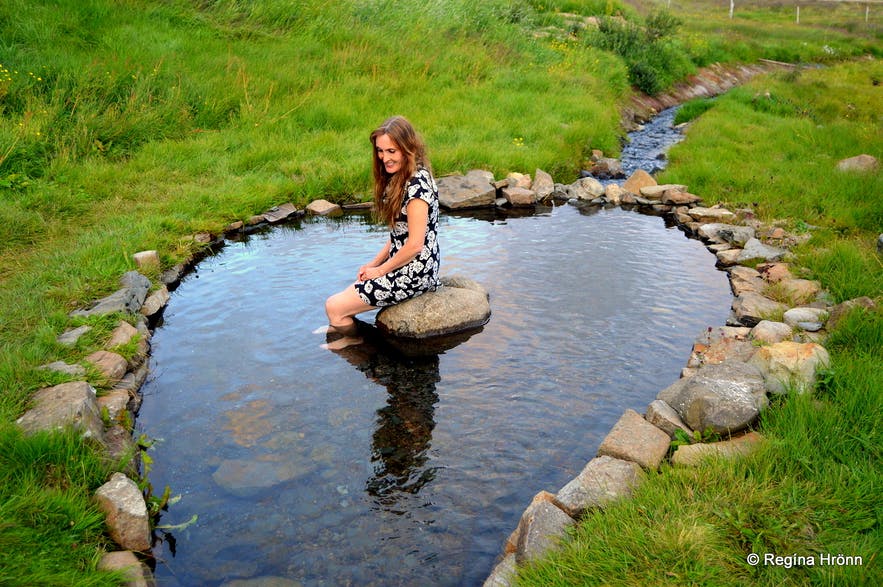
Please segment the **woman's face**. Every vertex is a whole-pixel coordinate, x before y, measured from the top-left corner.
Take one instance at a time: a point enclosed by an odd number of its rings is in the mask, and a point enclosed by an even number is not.
[[[389,135],[384,134],[377,137],[375,143],[375,152],[382,163],[387,173],[393,175],[402,169],[404,155]]]

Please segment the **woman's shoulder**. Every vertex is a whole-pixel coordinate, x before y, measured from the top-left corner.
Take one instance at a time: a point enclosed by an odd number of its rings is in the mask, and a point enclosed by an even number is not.
[[[413,196],[422,191],[427,191],[431,193],[437,192],[437,186],[430,170],[424,167],[419,167],[411,177],[408,184],[408,195],[413,197]]]
[[[420,165],[414,173],[411,178],[411,182],[430,182],[434,181],[431,171],[425,167],[421,166]]]

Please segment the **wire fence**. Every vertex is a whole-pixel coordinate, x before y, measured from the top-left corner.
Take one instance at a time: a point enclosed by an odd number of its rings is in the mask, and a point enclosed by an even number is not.
[[[876,22],[883,22],[883,0],[772,0],[768,1],[762,0],[723,0],[722,5],[729,5],[729,18],[734,19],[738,14],[739,10],[778,9],[793,7],[796,21],[799,25],[801,8],[808,8],[824,10],[831,10],[835,5],[839,8],[847,7],[851,10],[855,9],[855,18],[863,20],[867,24],[871,24],[872,20]],[[673,3],[677,5],[677,0],[663,0],[667,7],[671,8]]]

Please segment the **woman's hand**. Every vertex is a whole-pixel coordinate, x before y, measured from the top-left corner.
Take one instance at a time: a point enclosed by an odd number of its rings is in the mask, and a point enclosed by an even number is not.
[[[365,281],[370,279],[374,279],[384,274],[384,272],[378,267],[363,265],[359,270],[357,276],[357,281]]]

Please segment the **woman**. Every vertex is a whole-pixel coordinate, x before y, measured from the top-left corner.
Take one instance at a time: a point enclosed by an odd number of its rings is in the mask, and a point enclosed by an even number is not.
[[[327,299],[326,310],[329,322],[328,332],[340,334],[348,338],[356,334],[355,315],[381,307],[392,305],[434,289],[438,286],[439,250],[437,241],[438,191],[425,154],[425,146],[411,124],[400,115],[388,119],[370,135],[373,151],[374,199],[376,216],[390,227],[390,237],[374,259],[359,268],[355,283]]]

